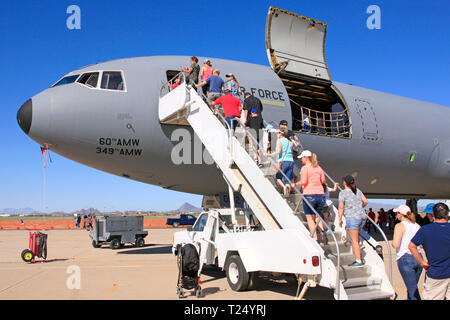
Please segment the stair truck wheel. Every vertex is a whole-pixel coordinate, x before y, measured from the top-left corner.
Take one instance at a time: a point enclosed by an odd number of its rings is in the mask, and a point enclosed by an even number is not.
[[[179,224],[178,222],[174,222],[173,224],[173,228],[178,228]]]
[[[137,238],[135,243],[136,247],[142,247],[145,245],[145,241],[144,238],[140,237]]]
[[[33,252],[31,250],[27,249],[26,249],[22,251],[21,255],[22,259],[26,262],[31,262],[29,261],[33,260],[34,256]]]
[[[247,289],[249,285],[250,280],[250,276],[248,272],[247,272],[239,255],[235,254],[228,257],[225,268],[227,279],[229,285],[233,291],[242,291]]]
[[[184,290],[182,288],[178,288],[177,286],[177,294],[179,299],[183,298],[185,297]]]
[[[92,242],[92,246],[95,248],[99,248],[102,246],[99,244],[94,240]]]
[[[121,242],[120,244],[120,239],[116,238],[115,238],[111,240],[110,244],[110,248],[115,250],[120,248]]]

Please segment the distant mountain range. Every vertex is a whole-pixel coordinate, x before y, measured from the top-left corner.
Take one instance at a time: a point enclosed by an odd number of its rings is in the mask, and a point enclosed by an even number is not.
[[[172,212],[183,213],[199,213],[203,211],[202,209],[194,206],[188,203],[184,203],[176,210]]]
[[[123,213],[130,214],[142,212],[155,212],[151,210],[145,211],[139,211],[131,210],[123,212],[101,212],[99,209],[91,208],[85,209],[77,210],[71,213],[61,212],[45,213],[48,214],[68,215],[79,214],[83,215],[94,214],[103,214],[101,213],[114,214],[114,213],[121,214]],[[177,209],[161,212],[159,212],[165,214],[174,213],[199,213],[203,211],[202,209],[195,206],[191,204],[186,202],[184,203]],[[32,208],[24,208],[20,209],[8,208],[0,209],[0,214],[17,215],[21,215],[40,214],[40,212]],[[369,198],[369,203],[366,209],[371,208],[375,211],[379,211],[381,207],[386,210],[396,208],[398,204],[389,203],[371,202]],[[425,209],[425,205],[423,206],[419,206],[419,211],[423,211]]]
[[[9,208],[0,209],[0,214],[15,215],[21,215],[42,214],[39,211],[32,208],[23,208],[19,209]],[[196,207],[189,203],[183,203],[178,209],[166,211],[160,213],[200,213],[203,209]],[[100,210],[93,208],[87,208],[89,209],[84,209],[73,211],[75,212],[68,213],[60,211],[51,213],[44,213],[47,214],[69,215],[78,214],[84,215],[95,214],[103,214]],[[146,212],[144,211],[139,211],[129,210],[131,211],[119,212],[103,212],[108,214],[115,213],[127,213],[129,214],[141,212]]]

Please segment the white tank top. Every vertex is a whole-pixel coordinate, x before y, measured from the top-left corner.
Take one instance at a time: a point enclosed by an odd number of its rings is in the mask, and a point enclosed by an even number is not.
[[[405,229],[405,231],[401,240],[400,249],[396,250],[397,260],[401,258],[404,254],[411,254],[410,250],[408,248],[409,243],[416,233],[420,228],[420,227],[417,223],[413,223],[404,221],[400,222],[404,225]],[[420,253],[420,248],[419,251]]]

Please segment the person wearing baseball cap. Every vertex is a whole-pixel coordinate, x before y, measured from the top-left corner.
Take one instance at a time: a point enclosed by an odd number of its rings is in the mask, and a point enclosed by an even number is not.
[[[407,300],[421,300],[417,284],[420,278],[423,269],[420,264],[416,261],[408,248],[410,242],[420,228],[420,227],[415,221],[415,216],[407,205],[401,205],[393,210],[396,214],[396,219],[400,221],[395,227],[392,243],[392,247],[396,250],[396,255],[397,265],[403,280],[407,289]]]
[[[408,247],[416,261],[426,270],[426,275],[422,295],[424,300],[450,300],[450,224],[448,223],[449,217],[449,207],[444,203],[440,202],[433,205],[433,212],[434,222],[426,225],[420,228],[412,239]],[[418,251],[418,246],[422,246],[427,260],[425,261]]]
[[[318,163],[317,155],[305,149],[297,158],[301,159],[302,163],[302,167],[300,171],[300,181],[291,185],[292,189],[296,186],[300,187],[303,186],[303,192],[304,198],[308,201],[303,201],[303,207],[307,220],[309,230],[312,232],[316,229],[316,217],[315,212],[322,214],[323,209],[325,202],[325,192],[323,186],[326,182],[325,173]],[[319,228],[316,230],[324,232],[324,227],[321,221],[319,221]],[[313,238],[318,241],[318,232],[314,232]]]
[[[227,79],[225,83],[224,88],[230,90],[234,96],[239,98],[239,96],[241,93],[241,87],[240,89],[239,83],[234,75],[235,74],[229,73],[225,75]]]

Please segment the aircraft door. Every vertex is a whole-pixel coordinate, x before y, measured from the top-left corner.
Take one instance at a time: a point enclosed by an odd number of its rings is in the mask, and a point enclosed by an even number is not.
[[[322,22],[287,11],[274,7],[270,7],[269,10],[266,23],[266,47],[269,61],[273,70],[278,73],[283,72],[289,72],[327,81],[331,81],[328,68],[325,59],[325,50],[324,52],[326,29],[327,24]]]
[[[376,142],[380,141],[380,136],[379,131],[378,124],[375,112],[372,106],[369,101],[357,98],[353,98],[352,101],[359,116],[360,116],[361,120],[362,139],[366,141],[372,142]]]

